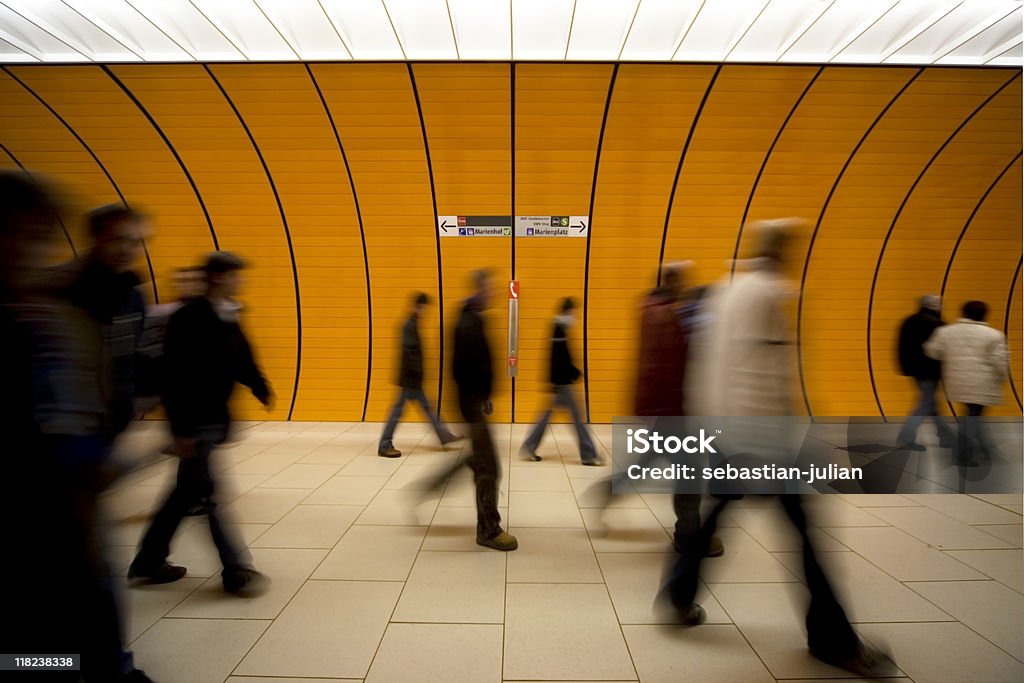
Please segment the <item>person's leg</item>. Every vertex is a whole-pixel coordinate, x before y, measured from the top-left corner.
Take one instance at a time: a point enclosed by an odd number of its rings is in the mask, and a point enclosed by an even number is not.
[[[901,446],[911,444],[915,441],[916,433],[920,425],[926,416],[931,414],[928,407],[929,400],[926,388],[927,381],[924,380],[914,379],[918,392],[918,399],[914,409],[906,419],[897,437],[897,444]],[[932,383],[932,393],[931,391],[932,402],[934,402],[934,383]]]
[[[408,398],[418,403],[429,420],[439,441],[442,445],[451,441],[454,436],[446,426],[441,421],[439,417],[432,408],[427,397],[421,388],[414,390],[407,390],[407,394]]]
[[[598,462],[599,458],[591,436],[583,422],[583,418],[570,385],[555,387],[558,402],[569,409],[574,422],[581,461],[585,464]]]
[[[730,499],[715,499],[715,504],[703,525],[697,532],[686,536],[675,563],[670,571],[663,590],[685,620],[692,618],[696,624],[699,618],[693,612],[695,598],[699,585],[701,563],[707,551],[710,541],[716,530],[718,517],[728,504]]]
[[[541,459],[536,455],[536,451],[539,447],[551,418],[554,405],[557,398],[553,398],[547,409],[535,423],[521,445],[520,452],[523,455],[536,460]]]
[[[968,404],[969,418],[969,430],[970,438],[977,443],[985,458],[991,458],[995,451],[995,447],[984,424],[983,415],[985,406],[978,404]]]
[[[180,523],[191,505],[202,497],[205,487],[203,483],[205,464],[193,456],[179,458],[176,485],[154,517],[140,545],[139,551],[131,566],[130,572],[144,577],[161,568],[170,553],[170,543]]]
[[[488,425],[480,407],[472,405],[462,405],[462,412],[469,425],[472,448],[472,453],[467,462],[473,472],[476,491],[477,521],[477,541],[492,539],[502,532],[498,507],[498,462]]]
[[[940,441],[940,445],[944,447],[954,444],[955,434],[952,430],[939,414],[936,397],[938,385],[937,380],[925,380],[918,383],[922,396],[922,411],[925,415],[930,417],[935,425]]]
[[[958,423],[957,442],[955,452],[955,459],[957,464],[963,465],[973,463],[973,454],[974,446],[973,441],[975,421],[972,415],[972,404],[965,404],[966,413],[959,416]]]
[[[408,390],[404,388],[400,388],[398,397],[392,409],[386,424],[379,443],[378,452],[387,451],[393,448],[393,438],[395,430],[404,410],[404,406],[408,397]]]
[[[818,561],[808,533],[806,516],[802,506],[802,496],[794,494],[778,496],[789,519],[801,536],[805,579],[811,597],[806,619],[808,646],[815,656],[829,663],[837,664],[857,656],[859,640]]]

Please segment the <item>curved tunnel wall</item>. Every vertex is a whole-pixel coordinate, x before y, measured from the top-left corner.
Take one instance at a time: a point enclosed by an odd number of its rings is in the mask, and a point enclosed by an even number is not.
[[[426,291],[434,301],[421,328],[426,356],[425,392],[449,420],[458,420],[449,373],[452,330],[472,269],[488,265],[502,282],[514,276],[521,282],[519,375],[513,384],[499,367],[495,419],[530,422],[544,400],[550,318],[560,298],[572,295],[582,306],[572,342],[578,364],[589,372],[582,390],[592,422],[631,412],[638,304],[663,262],[692,258],[694,282],[719,280],[751,245],[743,221],[799,214],[811,222],[786,268],[804,288],[792,311],[799,338],[801,409],[816,415],[902,415],[913,400],[910,384],[895,371],[894,329],[924,292],[943,291],[947,320],[968,297],[988,301],[993,325],[1007,330],[1013,361],[1001,414],[1021,415],[1021,81],[1019,69],[810,66],[603,64],[289,64],[5,66],[0,75],[0,164],[47,172],[73,190],[76,210],[122,198],[153,216],[155,226],[140,273],[153,269],[153,295],[170,291],[170,272],[215,248],[234,250],[248,259],[245,321],[279,398],[272,419],[383,420],[394,396],[401,323],[412,291]],[[434,215],[592,215],[588,239],[438,238]],[[503,350],[507,321],[503,292],[490,316],[493,348]],[[68,224],[65,255],[86,245],[82,226]],[[239,400],[242,417],[265,417],[252,400]]]

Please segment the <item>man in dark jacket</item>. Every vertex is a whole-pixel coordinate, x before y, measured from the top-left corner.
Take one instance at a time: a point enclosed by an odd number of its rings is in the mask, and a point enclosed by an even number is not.
[[[935,395],[942,371],[940,362],[927,356],[922,347],[935,330],[944,325],[941,316],[941,298],[935,295],[926,295],[921,298],[919,311],[905,319],[900,328],[898,344],[898,355],[900,368],[903,375],[913,378],[919,393],[917,405],[900,430],[897,441],[900,448],[922,452],[926,447],[915,442],[917,430],[926,417],[931,417],[935,424],[943,447],[951,446],[955,440],[952,431],[938,415]]]
[[[491,397],[493,385],[492,357],[486,337],[482,313],[487,307],[491,298],[491,276],[486,270],[474,272],[473,279],[475,293],[464,303],[454,334],[453,374],[457,386],[460,411],[469,426],[472,452],[465,462],[473,471],[476,494],[477,520],[477,544],[503,551],[515,550],[518,546],[517,539],[503,530],[498,505],[498,487],[499,465],[486,418],[494,411]],[[439,490],[462,463],[457,463],[437,475],[429,486],[431,490]]]
[[[249,387],[256,398],[270,411],[274,396],[254,360],[251,348],[237,320],[237,305],[233,300],[240,286],[240,271],[244,265],[240,258],[227,252],[216,252],[209,257],[206,266],[208,294],[188,302],[171,317],[166,334],[165,350],[168,378],[163,399],[179,459],[176,485],[155,516],[129,569],[129,579],[155,583],[167,583],[183,578],[187,569],[169,564],[170,543],[179,524],[197,500],[207,500],[206,512],[211,533],[223,566],[222,577],[225,592],[251,596],[266,585],[265,577],[253,569],[247,554],[227,535],[224,523],[217,512],[209,460],[214,447],[225,440],[230,426],[228,403],[236,382]]]
[[[442,447],[463,438],[452,433],[441,421],[431,407],[422,387],[423,377],[423,353],[418,330],[418,322],[424,310],[429,303],[429,297],[421,292],[416,294],[413,300],[413,309],[403,328],[401,365],[398,382],[400,392],[381,437],[377,454],[382,457],[397,458],[403,454],[393,446],[393,436],[406,402],[417,401],[431,422]]]
[[[141,254],[146,218],[120,203],[96,208],[88,216],[90,234],[94,244],[93,250],[84,260],[67,293],[68,300],[89,314],[98,327],[103,352],[100,373],[100,384],[109,412],[108,430],[111,438],[121,433],[134,417],[136,354],[144,323],[144,303],[138,288],[141,281],[132,269]]]
[[[575,426],[581,461],[585,465],[601,465],[602,461],[598,456],[593,442],[583,423],[582,417],[572,390],[572,384],[582,376],[581,371],[573,364],[569,348],[567,334],[568,329],[574,322],[575,303],[570,297],[562,301],[559,315],[555,318],[552,336],[549,379],[552,385],[553,396],[551,405],[537,422],[523,443],[520,453],[523,458],[534,461],[540,461],[541,457],[536,453],[551,417],[552,411],[555,407],[563,407],[570,411]]]

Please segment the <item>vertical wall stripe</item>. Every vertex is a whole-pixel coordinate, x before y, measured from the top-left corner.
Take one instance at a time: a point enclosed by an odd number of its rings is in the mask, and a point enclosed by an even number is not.
[[[442,277],[442,262],[440,238],[436,222],[437,210],[436,190],[428,141],[423,112],[414,74],[412,63],[407,61],[407,67],[421,125],[421,130],[429,177],[434,218],[433,230],[437,251],[438,292],[439,328],[439,363],[437,399],[435,408],[436,414],[440,417],[444,372],[444,311]]]
[[[907,203],[920,182],[939,156],[969,122],[994,98],[1014,80],[1018,77],[1019,73],[1012,77],[995,91],[976,108],[948,137],[924,166],[907,192],[896,213],[884,238],[877,260],[872,280],[868,301],[867,324],[866,328],[868,368],[872,391],[881,416],[887,421],[877,389],[873,364],[872,347],[872,312],[879,273],[888,244],[898,221]],[[948,265],[943,283],[943,291],[949,272]],[[969,224],[974,215],[973,211],[967,223]]]
[[[756,193],[759,183],[772,154],[776,146],[794,114],[812,87],[824,70],[824,66],[820,66],[808,83],[796,101],[783,122],[765,155],[752,187],[739,225],[730,268],[730,283],[734,275],[736,262],[738,255],[744,229],[753,199]]]
[[[661,286],[661,274],[668,231],[675,197],[679,180],[687,152],[692,140],[701,115],[716,81],[723,66],[719,64],[710,80],[692,121],[682,150],[670,193],[665,215],[665,219],[662,238],[659,252],[656,285]]]
[[[511,278],[515,281],[516,275],[516,165],[515,159],[516,143],[515,131],[516,127],[516,65],[513,61],[510,65],[510,125],[511,191],[511,207],[510,214],[512,218],[511,243]],[[515,397],[516,387],[516,379],[514,375],[511,379],[511,414],[510,421],[515,424],[515,417],[516,401]]]
[[[19,84],[45,107],[72,135],[82,146],[92,158],[102,171],[123,204],[127,207],[129,204],[115,181],[109,172],[93,150],[75,130],[36,92],[13,73],[5,66],[0,66],[0,68]],[[144,238],[142,244],[151,280],[155,304],[160,302],[155,274]]]
[[[1010,284],[1005,311],[1003,329],[1004,339],[1008,338],[1008,330],[1011,311],[1015,290],[1021,272],[1023,260],[1019,260]],[[1015,399],[1019,407],[1024,408],[1024,405],[1013,381],[1013,359],[1011,358],[1008,364],[1008,378],[1011,389]]]
[[[287,419],[291,421],[297,395],[301,370],[302,342],[302,326],[300,292],[299,282],[292,240],[287,220],[279,194],[263,155],[255,139],[234,103],[222,85],[213,73],[208,64],[203,64],[204,68],[231,108],[250,141],[255,152],[261,164],[277,204],[286,238],[292,268],[297,326],[296,330],[297,334],[295,378]]]
[[[589,283],[591,245],[591,239],[594,227],[593,222],[594,210],[601,155],[607,122],[619,67],[619,63],[615,63],[611,74],[608,93],[604,110],[595,158],[594,174],[588,212],[590,219],[590,228],[587,233],[584,278],[583,325],[583,350],[584,370],[583,374],[584,386],[586,420],[589,424],[591,419],[589,381],[588,326]]]
[[[112,79],[137,107],[153,127],[174,157],[182,171],[185,175],[199,203],[209,227],[215,250],[220,251],[219,242],[209,212],[194,180],[179,154],[162,129],[141,102],[113,72],[107,65],[101,65],[104,72]]]
[[[363,254],[367,305],[367,314],[368,324],[366,386],[361,417],[361,421],[365,421],[369,394],[372,369],[373,313],[367,248],[364,228],[357,191],[346,154],[335,121],[317,81],[312,73],[310,65],[306,62],[305,67],[320,99],[331,126],[341,154],[349,181],[359,228]]]
[[[78,254],[69,232],[62,218],[58,216],[58,222],[70,248],[74,257],[77,258]],[[21,162],[7,147],[0,143],[0,149],[12,159],[19,168],[26,173],[31,174]]]
[[[807,414],[813,419],[813,414],[810,406],[803,367],[802,342],[801,327],[805,286],[810,263],[816,239],[830,202],[846,171],[859,150],[876,126],[900,97],[925,70],[922,66],[892,98],[872,122],[850,154],[832,185],[820,212],[810,239],[806,256],[803,267],[798,298],[797,325],[797,361],[801,390]]]

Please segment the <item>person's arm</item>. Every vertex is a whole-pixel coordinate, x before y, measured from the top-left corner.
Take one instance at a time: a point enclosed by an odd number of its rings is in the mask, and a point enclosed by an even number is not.
[[[1000,381],[1005,381],[1009,376],[1009,366],[1010,358],[1005,336],[999,333],[998,338],[994,339],[992,358],[995,372]]]
[[[942,361],[945,353],[945,340],[944,327],[939,327],[933,332],[923,346],[923,350],[927,356],[936,360]]]
[[[272,393],[266,379],[255,360],[251,347],[239,324],[237,330],[239,361],[237,381],[250,389],[253,394],[265,407],[270,408],[272,400]]]
[[[164,361],[166,365],[167,379],[164,389],[163,402],[171,428],[172,433],[177,437],[194,437],[198,427],[194,401],[190,400],[189,392],[194,390],[195,376],[202,350],[196,342],[202,338],[202,331],[199,327],[199,319],[193,310],[186,307],[173,314],[168,322],[164,345]]]

